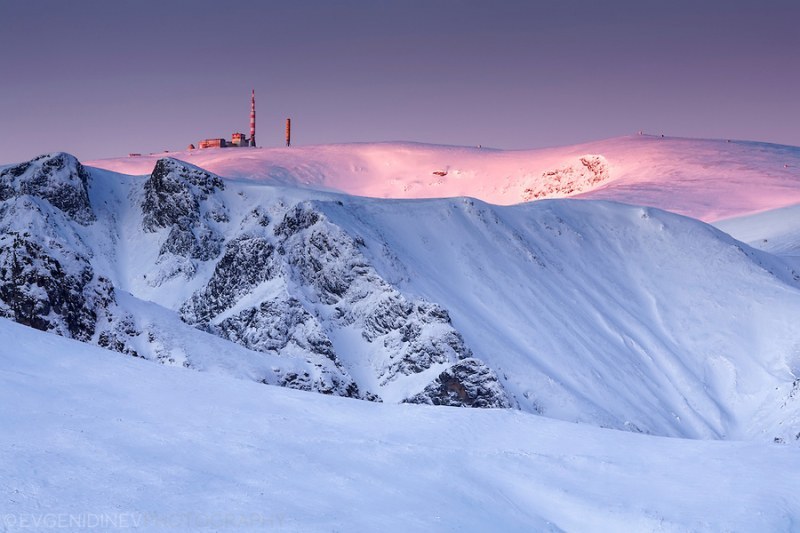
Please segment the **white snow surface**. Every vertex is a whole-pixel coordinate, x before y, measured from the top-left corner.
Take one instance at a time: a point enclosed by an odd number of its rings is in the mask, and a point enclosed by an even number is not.
[[[565,147],[515,151],[405,143],[375,143],[247,149],[232,148],[171,152],[169,156],[187,161],[225,177],[256,180],[274,184],[334,190],[356,195],[386,198],[414,198],[470,196],[495,204],[513,204],[535,198],[574,196],[621,201],[637,205],[653,206],[707,221],[712,221],[800,203],[800,148],[748,141],[702,140],[643,135],[636,135]],[[129,174],[147,174],[162,154],[91,161],[85,164]],[[600,156],[607,170],[607,176],[595,176],[587,171],[580,158]]]
[[[193,276],[175,275],[159,253],[168,231],[142,232],[142,186],[157,156],[91,162],[90,195],[96,222],[52,227],[34,228],[79,248],[115,286],[118,304],[133,316],[138,329],[155,333],[158,365],[0,321],[0,406],[5,431],[0,436],[0,530],[46,529],[43,520],[104,518],[142,529],[223,530],[233,527],[298,531],[576,531],[793,531],[800,528],[800,496],[790,474],[800,467],[800,332],[800,225],[798,221],[800,149],[766,144],[637,136],[566,148],[519,152],[392,143],[268,149],[222,149],[168,154],[229,178],[213,200],[226,206],[231,219],[211,224],[226,242],[246,232],[269,232],[298,203],[324,216],[323,227],[353,239],[371,271],[405,297],[434,303],[446,310],[473,355],[491,368],[519,410],[481,410],[395,404],[426,386],[447,363],[381,385],[380,374],[389,363],[379,344],[367,344],[356,325],[336,326],[333,306],[305,298],[312,291],[280,278],[264,282],[214,320],[218,321],[276,294],[297,296],[323,326],[348,374],[387,403],[381,404],[289,390],[256,383],[277,369],[304,371],[303,353],[259,353],[190,327],[179,319],[177,309],[211,278],[215,261],[192,261]],[[249,216],[257,208],[273,220],[260,230]],[[357,286],[364,307],[382,295]],[[527,198],[580,196],[510,205]],[[195,372],[178,368],[190,358]]]
[[[800,279],[791,261],[752,248],[699,221],[655,209],[599,201],[549,200],[499,207],[471,198],[414,200],[372,199],[304,188],[271,185],[261,180],[228,179],[210,200],[226,209],[230,219],[207,222],[227,243],[246,233],[275,241],[274,229],[297,204],[325,218],[317,227],[331,244],[345,243],[329,256],[331,270],[346,272],[353,253],[363,254],[369,275],[355,278],[352,295],[332,305],[290,274],[261,283],[214,318],[214,324],[279,295],[297,298],[331,341],[344,370],[357,381],[360,390],[378,394],[386,402],[395,403],[418,393],[454,360],[438,362],[409,375],[394,375],[391,343],[399,343],[400,334],[370,343],[360,324],[337,321],[339,315],[362,317],[387,297],[387,288],[408,299],[432,302],[446,310],[471,353],[495,371],[502,386],[519,409],[553,418],[656,435],[708,439],[779,439],[796,444],[800,428],[800,334],[793,321],[800,313]],[[259,353],[200,332],[179,320],[177,313],[190,296],[207,285],[217,262],[159,255],[169,230],[142,232],[143,177],[91,168],[90,195],[97,222],[73,227],[96,269],[112,280],[121,304],[141,332],[136,350],[157,361],[274,383],[275,369],[302,372],[302,352]],[[675,141],[642,137],[618,142],[644,145]],[[172,259],[190,264],[191,277],[173,270]],[[257,210],[269,215],[270,224],[262,228],[251,215]],[[258,154],[260,150],[232,149],[217,153]],[[340,161],[350,147],[338,147]],[[361,245],[346,247],[346,238]]]
[[[240,220],[257,208],[264,208],[278,222],[289,207],[303,201],[348,235],[365,243],[361,251],[377,274],[407,296],[441,304],[475,356],[490,366],[521,409],[559,419],[659,435],[708,439],[749,439],[794,441],[800,427],[800,397],[795,380],[800,376],[800,336],[793,319],[800,314],[800,285],[797,274],[783,259],[757,251],[702,222],[659,210],[598,201],[552,200],[498,207],[474,199],[380,200],[230,179],[218,196],[231,212],[231,222],[217,225],[228,240],[242,231]],[[91,193],[99,220],[95,226],[110,232],[104,239],[86,238],[112,254],[95,253],[95,261],[106,261],[115,287],[134,296],[129,305],[141,328],[160,331],[172,341],[164,359],[179,365],[190,345],[199,370],[229,368],[231,375],[257,378],[290,358],[260,357],[236,345],[223,357],[214,343],[197,342],[201,334],[178,320],[156,317],[174,311],[211,276],[212,262],[200,262],[197,275],[188,281],[179,275],[155,286],[143,275],[157,268],[157,254],[166,233],[142,233],[139,207],[142,179],[94,169]],[[387,402],[397,402],[421,390],[444,369],[441,365],[386,383],[380,379],[391,362],[381,344],[365,342],[358,330],[328,324],[327,332],[347,371],[358,380],[361,389],[378,393]],[[302,299],[306,288],[267,283],[257,288],[222,318],[276,291],[287,291]],[[335,314],[333,307],[311,302],[310,314],[323,317]],[[380,296],[366,286],[361,306]]]
[[[768,443],[668,439],[567,423],[517,411],[378,404],[266,386],[217,375],[163,367],[0,320],[0,405],[7,406],[0,411],[0,527],[3,531],[84,530],[190,531],[685,531],[795,531],[799,525],[800,497],[793,474],[800,468],[797,448]]]

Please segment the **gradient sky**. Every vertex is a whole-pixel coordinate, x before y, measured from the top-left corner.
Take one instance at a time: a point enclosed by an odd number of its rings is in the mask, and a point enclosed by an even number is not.
[[[259,145],[281,145],[285,117],[292,117],[295,144],[401,140],[517,149],[570,144],[644,131],[679,136],[746,139],[800,145],[800,1],[569,0],[489,1],[437,0],[316,0],[250,1],[0,0],[0,164],[20,161],[45,152],[59,150],[87,159],[183,148],[200,139],[248,131],[249,89],[256,89]]]

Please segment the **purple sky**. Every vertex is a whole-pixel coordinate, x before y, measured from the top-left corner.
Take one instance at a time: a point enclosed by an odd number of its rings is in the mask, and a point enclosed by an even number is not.
[[[283,0],[279,2],[74,0],[2,0],[0,12],[0,164],[20,161],[47,151],[64,150],[86,159],[183,148],[203,138],[248,131],[249,91],[256,88],[259,145],[281,145],[284,119],[292,117],[295,144],[397,140],[514,148],[526,148],[570,144],[643,131],[681,136],[748,139],[800,145],[800,4],[797,0],[659,1],[536,0],[514,1],[403,0]]]

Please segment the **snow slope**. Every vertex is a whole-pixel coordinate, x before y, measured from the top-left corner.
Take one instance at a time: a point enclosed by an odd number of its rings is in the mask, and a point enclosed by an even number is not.
[[[495,204],[513,204],[531,199],[576,196],[611,200],[660,208],[709,221],[800,203],[800,148],[755,142],[687,139],[642,135],[617,138],[573,146],[535,150],[514,151],[401,143],[330,145],[284,148],[195,150],[190,152],[171,152],[169,156],[187,161],[225,177],[257,180],[275,184],[335,190],[357,195],[387,198],[412,198],[470,196]],[[90,161],[88,165],[130,174],[148,174],[162,153],[137,157]]]
[[[264,386],[227,377],[162,367],[0,320],[0,405],[14,407],[0,410],[0,458],[0,527],[3,531],[113,529],[189,531],[252,530],[333,531],[796,531],[800,514],[800,496],[791,473],[800,470],[800,457],[794,448],[777,444],[667,439],[559,422],[517,411],[377,404]]]
[[[23,164],[0,174],[10,185],[0,213],[14,244],[3,247],[0,293],[3,314],[29,324],[170,365],[224,373],[264,383],[377,401],[516,408],[558,419],[658,435],[710,439],[795,440],[800,430],[800,335],[793,323],[800,310],[800,277],[785,260],[756,250],[699,221],[658,210],[597,201],[553,200],[498,207],[474,199],[378,200],[294,187],[276,187],[257,180],[226,180],[175,159],[160,159],[150,176],[130,176],[89,168],[83,218],[72,222],[60,208],[65,198],[24,193],[23,183],[65,183],[83,167],[65,155],[38,160],[42,167],[58,169],[55,175],[36,173]],[[83,282],[75,290],[50,302],[41,282],[67,271]],[[63,326],[64,308],[80,310],[90,331]],[[30,272],[22,279],[14,273],[22,257],[29,257]],[[19,305],[19,294],[27,295],[32,304]]]
[[[795,262],[800,261],[800,217],[800,205],[793,205],[756,214],[726,219],[715,222],[715,226],[754,247],[789,259]]]
[[[800,310],[798,275],[780,259],[756,251],[703,223],[657,210],[602,202],[546,201],[501,208],[470,199],[411,201],[350,200],[320,206],[333,221],[366,240],[375,267],[403,290],[444,305],[473,353],[502,375],[503,386],[514,395],[522,408],[557,418],[665,435],[706,438],[781,438],[794,441],[798,429],[797,379],[800,375],[800,338],[793,320]]]
[[[364,323],[337,320],[339,313],[360,316],[360,308],[383,310],[387,290],[442,306],[473,355],[496,372],[504,389],[519,408],[555,418],[662,435],[702,438],[780,438],[791,442],[800,428],[800,402],[796,399],[795,380],[800,374],[800,337],[791,318],[800,313],[800,286],[792,269],[777,258],[758,253],[701,222],[655,210],[601,202],[547,201],[500,208],[472,199],[431,200],[373,200],[292,188],[266,187],[261,183],[227,181],[217,200],[231,212],[231,222],[219,226],[227,242],[235,238],[258,208],[271,215],[263,237],[273,243],[275,231],[297,206],[321,219],[305,231],[310,241],[321,236],[335,251],[328,259],[331,279],[346,280],[351,267],[340,259],[356,253],[375,275],[350,280],[352,298],[335,296],[333,305],[324,291],[313,295],[313,279],[268,282],[214,320],[214,325],[280,293],[298,299],[309,314],[317,318],[344,370],[361,388],[394,403],[416,394],[446,367],[441,359],[399,379],[391,378],[397,340],[365,341]],[[113,282],[138,298],[178,311],[189,296],[209,281],[211,268],[201,262],[194,277],[174,276],[154,285],[140,273],[151,273],[164,236],[142,234],[140,213],[118,200],[114,210],[120,243],[115,269],[125,273]],[[114,176],[100,174],[92,190],[96,197],[110,196],[100,191]],[[255,330],[236,330],[235,336],[256,336]],[[141,202],[133,187],[133,206]],[[313,256],[324,257],[319,249],[311,247]],[[288,247],[275,240],[276,249]],[[352,248],[345,242],[364,243]]]

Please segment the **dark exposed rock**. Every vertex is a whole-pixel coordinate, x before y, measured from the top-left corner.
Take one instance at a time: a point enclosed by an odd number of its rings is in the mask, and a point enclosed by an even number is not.
[[[256,220],[259,226],[264,227],[268,227],[271,221],[269,214],[262,208],[258,207],[251,211],[250,218]]]
[[[444,371],[420,393],[403,401],[407,403],[483,408],[510,408],[514,405],[503,389],[494,372],[478,359],[470,358],[459,362]]]
[[[241,232],[226,243],[222,237],[230,231],[219,225],[228,222],[228,211],[222,200],[223,181],[211,173],[173,159],[160,159],[143,187],[142,211],[144,232],[156,233],[161,245],[153,270],[141,275],[153,287],[182,273],[188,280],[204,269],[197,261],[217,260],[208,282],[181,307],[180,316],[185,322],[256,351],[279,357],[264,382],[309,391],[382,402],[379,396],[360,387],[344,366],[329,335],[345,327],[361,333],[371,365],[383,383],[428,369],[433,365],[453,364],[449,391],[460,382],[468,403],[482,406],[488,402],[490,384],[485,371],[458,367],[458,360],[470,361],[471,352],[451,323],[447,310],[427,301],[407,299],[378,274],[365,256],[366,242],[331,222],[314,201],[287,206],[280,202],[254,209],[241,220]],[[112,284],[92,266],[92,255],[99,251],[83,241],[87,233],[73,224],[85,225],[96,219],[88,195],[88,174],[74,158],[65,154],[56,154],[4,169],[0,176],[0,315],[33,327],[88,342],[133,356],[191,367],[190,355],[177,350],[169,332],[146,322],[137,328],[136,319],[116,303]],[[263,299],[256,299],[253,291],[269,280]],[[430,402],[453,402],[431,392]]]
[[[201,169],[174,159],[164,158],[157,162],[151,175],[144,185],[144,198],[141,205],[143,216],[143,229],[148,232],[154,232],[162,228],[170,228],[169,233],[160,250],[159,262],[163,263],[171,255],[202,261],[206,261],[218,256],[222,249],[223,237],[210,226],[209,222],[228,222],[227,210],[222,202],[213,197],[216,192],[225,189],[221,178]],[[197,269],[193,264],[183,265],[179,268],[161,269],[158,274],[151,272],[151,284],[158,285],[167,278],[180,272],[190,278]]]
[[[200,225],[192,230],[175,225],[171,229],[159,252],[162,256],[168,253],[179,256],[197,259],[201,261],[206,261],[218,256],[221,252],[223,239],[222,237],[205,225]]]
[[[34,328],[85,341],[90,340],[95,332],[98,311],[109,306],[114,300],[113,288],[106,278],[96,277],[88,259],[69,250],[60,250],[59,258],[53,256],[32,238],[30,234],[13,233],[4,235],[0,241],[0,299],[2,303],[1,315]]]
[[[272,262],[274,246],[261,237],[242,236],[227,243],[225,252],[216,265],[213,275],[204,289],[196,293],[192,297],[181,309],[181,318],[189,324],[205,325],[215,316],[227,309],[258,285],[272,277],[274,270]]]
[[[316,319],[302,307],[301,303],[294,297],[283,300],[276,299],[263,302],[257,307],[247,309],[232,317],[225,319],[212,329],[219,335],[256,351],[281,352],[291,343],[303,350],[320,355],[333,361],[336,359],[332,343],[322,331]]]
[[[276,236],[285,238],[295,234],[302,230],[306,229],[317,223],[320,219],[319,214],[312,208],[306,204],[298,204],[287,212],[282,221],[275,227],[274,232]]]
[[[293,389],[311,392],[316,392],[328,395],[334,395],[353,398],[362,398],[360,391],[358,386],[354,381],[344,382],[334,375],[319,376],[315,378],[308,372],[299,373],[291,371],[281,375],[278,379],[277,385]],[[363,398],[372,401],[380,401],[380,398],[373,394],[368,394]],[[262,383],[269,383],[265,379]]]
[[[74,156],[64,153],[55,153],[40,156],[30,161],[13,166],[0,171],[0,201],[24,195],[28,195],[45,200],[76,222],[85,225],[95,220],[95,215],[90,204],[88,193],[89,174]]]
[[[201,169],[171,158],[164,158],[158,160],[150,177],[144,185],[144,198],[142,205],[144,231],[152,232],[175,225],[184,228],[190,228],[198,223],[201,215],[200,202],[207,199],[216,191],[225,188],[221,178]]]
[[[338,228],[329,223],[308,204],[300,204],[289,211],[275,230],[275,234],[280,237],[279,252],[284,256],[299,284],[313,287],[317,298],[324,304],[336,304],[349,292],[355,279],[365,281],[368,277],[369,284],[378,286],[383,284],[382,280],[376,275],[360,252],[354,239]],[[347,300],[354,301],[364,295],[357,292],[347,294]]]
[[[135,357],[142,357],[135,349],[130,346],[130,342],[134,338],[142,333],[136,329],[131,316],[124,316],[121,320],[117,320],[115,324],[108,324],[108,328],[100,332],[97,339],[97,345],[104,348]]]
[[[394,379],[400,374],[407,375],[424,371],[433,365],[452,362],[472,356],[472,352],[465,344],[462,337],[453,327],[448,313],[438,305],[423,301],[410,302],[394,290],[388,293],[371,311],[363,320],[362,336],[369,342],[381,341],[389,356],[390,362],[381,374],[382,382],[385,383]]]

